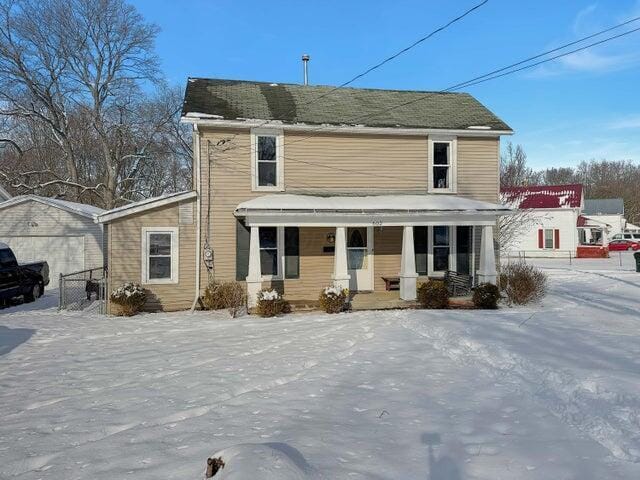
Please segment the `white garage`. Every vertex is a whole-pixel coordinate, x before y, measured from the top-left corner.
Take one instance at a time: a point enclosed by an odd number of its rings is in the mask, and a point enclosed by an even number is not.
[[[0,204],[0,242],[6,243],[11,247],[19,261],[47,260],[50,268],[50,283],[48,288],[57,288],[60,275],[104,266],[103,251],[103,227],[93,221],[96,215],[104,211],[93,206],[32,195],[26,195],[12,198]]]

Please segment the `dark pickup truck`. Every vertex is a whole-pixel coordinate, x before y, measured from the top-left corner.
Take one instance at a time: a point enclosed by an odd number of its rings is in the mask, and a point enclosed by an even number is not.
[[[0,305],[4,305],[12,299],[16,297],[23,296],[25,302],[31,302],[40,297],[44,292],[44,288],[49,282],[49,267],[46,261],[32,262],[19,264],[14,254],[8,245],[0,242]]]

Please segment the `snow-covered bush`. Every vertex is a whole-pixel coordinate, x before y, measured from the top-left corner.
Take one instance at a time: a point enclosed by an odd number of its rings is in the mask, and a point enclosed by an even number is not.
[[[263,317],[272,317],[284,313],[290,313],[291,309],[290,304],[285,300],[281,294],[274,289],[264,289],[258,292],[257,299],[256,312]]]
[[[431,279],[424,283],[420,284],[417,290],[417,298],[422,308],[429,309],[447,309],[449,305],[449,293],[446,285],[443,280],[435,280]]]
[[[132,316],[139,312],[146,300],[147,295],[144,289],[139,284],[128,282],[117,288],[110,293],[110,298],[113,303],[119,306],[119,310],[118,314],[124,316]]]
[[[239,282],[226,282],[222,283],[212,282],[207,287],[202,299],[205,309],[210,310],[214,310],[227,309],[233,318],[237,317],[239,313],[243,310],[246,305],[246,295],[244,287]]]
[[[340,288],[335,286],[329,286],[322,289],[319,298],[319,303],[321,308],[327,313],[339,313],[346,309],[349,296],[349,290]]]
[[[517,262],[502,267],[502,271],[500,277],[500,285],[502,290],[506,297],[509,304],[523,305],[541,300],[546,295],[547,283],[547,275],[533,265],[529,265],[523,262]]]
[[[481,309],[496,309],[498,308],[497,304],[501,297],[499,288],[497,286],[490,283],[482,283],[475,288],[473,293],[472,300],[475,307]]]

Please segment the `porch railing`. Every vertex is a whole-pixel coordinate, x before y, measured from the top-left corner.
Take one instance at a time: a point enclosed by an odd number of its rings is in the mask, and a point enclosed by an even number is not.
[[[65,274],[60,274],[59,281],[59,303],[58,310],[91,310],[101,314],[105,314],[106,276],[105,269],[101,267]]]

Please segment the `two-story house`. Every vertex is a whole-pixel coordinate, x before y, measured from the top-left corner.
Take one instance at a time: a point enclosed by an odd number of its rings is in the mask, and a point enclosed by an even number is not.
[[[471,275],[476,283],[496,281],[496,251],[494,244],[496,218],[510,211],[499,203],[499,136],[513,133],[509,127],[469,94],[345,88],[193,78],[187,82],[182,120],[194,126],[194,191],[175,194],[114,209],[98,217],[107,227],[109,285],[111,289],[126,281],[139,282],[152,293],[148,308],[183,309],[193,305],[209,281],[245,281],[251,307],[260,288],[275,286],[295,305],[316,303],[321,288],[332,283],[359,292],[382,291],[397,278],[400,299],[415,300],[417,282],[422,278],[443,276],[447,269]]]

